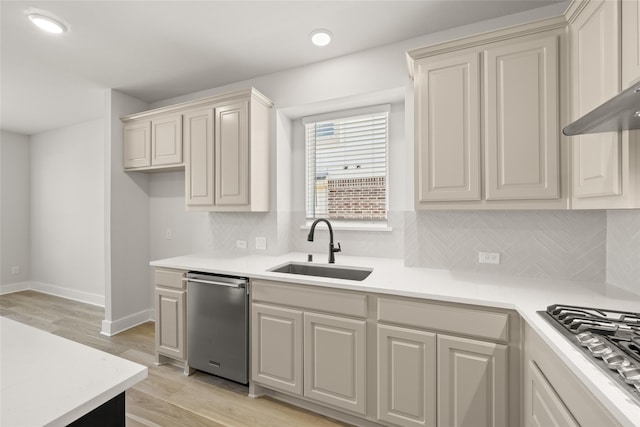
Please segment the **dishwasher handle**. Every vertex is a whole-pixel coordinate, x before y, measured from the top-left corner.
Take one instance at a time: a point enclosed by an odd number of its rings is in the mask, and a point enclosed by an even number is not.
[[[224,286],[238,289],[241,288],[245,288],[245,284],[243,283],[238,283],[236,284],[217,281],[211,280],[207,280],[192,278],[183,278],[182,280],[186,282],[192,282],[206,284]]]

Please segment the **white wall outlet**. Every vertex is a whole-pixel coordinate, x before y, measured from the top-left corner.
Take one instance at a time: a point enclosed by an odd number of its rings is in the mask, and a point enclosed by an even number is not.
[[[267,241],[266,237],[256,237],[255,241],[255,245],[256,249],[261,250],[266,250]]]
[[[500,253],[486,252],[479,252],[479,263],[492,264],[500,264]]]
[[[168,227],[167,227],[165,231],[165,239],[170,240],[172,239],[172,229]]]
[[[247,247],[247,241],[245,240],[237,240],[236,243],[236,247],[240,249],[246,249]]]
[[[16,275],[19,274],[20,268],[20,267],[16,265],[11,267],[11,273],[12,275]]]

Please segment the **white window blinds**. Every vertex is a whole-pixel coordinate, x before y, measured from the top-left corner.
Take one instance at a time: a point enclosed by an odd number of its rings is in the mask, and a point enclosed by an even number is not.
[[[388,108],[385,112],[309,122],[305,122],[306,140],[306,203],[307,218],[325,218],[347,220],[387,220],[387,175],[388,129]]]

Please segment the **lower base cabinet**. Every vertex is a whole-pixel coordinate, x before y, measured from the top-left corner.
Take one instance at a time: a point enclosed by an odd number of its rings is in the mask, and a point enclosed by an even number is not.
[[[569,369],[534,330],[527,325],[524,330],[524,427],[572,427],[576,426],[589,427],[614,427],[620,425],[604,406],[592,393]]]
[[[365,397],[366,385],[366,339],[366,321],[313,313],[304,313],[304,396],[325,403],[360,414],[364,415],[366,411]]]
[[[438,335],[438,426],[499,427],[508,425],[507,386],[508,363],[506,345],[498,344],[451,336]]]
[[[254,303],[252,307],[251,321],[252,341],[251,362],[252,380],[277,389],[298,395],[302,395],[303,389],[302,367],[303,341],[303,313],[299,310]]]
[[[436,334],[427,332],[387,325],[378,325],[378,409],[378,419],[398,426],[422,426],[431,427],[436,425]]]
[[[182,367],[187,375],[189,371],[187,361],[186,312],[186,288],[184,280],[185,272],[181,270],[158,268],[154,271],[155,294],[155,330],[156,364],[169,363]]]
[[[251,333],[252,383],[269,391],[284,393],[290,403],[311,404],[324,408],[329,415],[357,425],[368,425],[444,427],[506,427],[520,421],[520,331],[519,317],[513,312],[406,298],[391,298],[365,292],[333,290],[319,287],[252,280],[252,326]]]
[[[579,425],[575,420],[560,398],[539,369],[535,362],[529,361],[528,367],[528,372],[530,380],[528,384],[530,400],[529,404],[530,412],[527,414],[530,427],[579,427]]]

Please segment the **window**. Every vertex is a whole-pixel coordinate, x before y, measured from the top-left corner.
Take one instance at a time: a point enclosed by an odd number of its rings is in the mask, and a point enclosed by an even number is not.
[[[387,220],[388,192],[387,174],[388,120],[389,106],[371,108],[366,114],[356,114],[347,116],[335,114],[333,118],[326,115],[314,119],[305,118],[306,160],[306,215],[307,219],[324,218],[349,221],[383,221]]]

